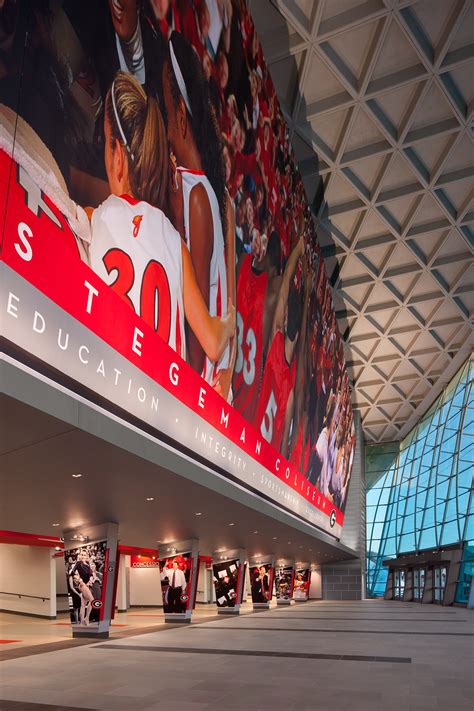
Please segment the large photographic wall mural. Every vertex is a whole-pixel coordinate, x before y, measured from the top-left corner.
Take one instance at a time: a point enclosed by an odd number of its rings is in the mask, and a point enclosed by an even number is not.
[[[349,387],[341,341],[317,237],[277,97],[246,3],[238,0],[39,0],[33,4],[5,0],[0,11],[0,206],[2,221],[2,336],[98,396],[149,425],[264,497],[339,537],[341,530],[355,442]]]

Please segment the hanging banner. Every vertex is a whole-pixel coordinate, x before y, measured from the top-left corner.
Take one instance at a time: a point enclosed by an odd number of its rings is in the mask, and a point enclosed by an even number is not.
[[[102,619],[105,599],[105,587],[107,579],[108,552],[106,540],[84,545],[64,551],[69,606],[71,623],[75,630],[83,630],[98,629],[100,620]]]
[[[243,578],[245,571],[244,567],[239,558],[213,564],[213,581],[215,589],[216,601],[218,608],[230,608],[238,610],[242,600]]]
[[[163,604],[165,615],[170,615],[177,614],[182,615],[193,608],[192,589],[192,580],[194,561],[191,553],[184,553],[160,560],[160,573]]]
[[[296,601],[304,601],[308,600],[309,596],[309,590],[310,584],[311,572],[310,568],[297,568],[295,572],[294,588],[293,593],[293,599]]]
[[[257,605],[266,605],[272,600],[274,569],[271,563],[261,563],[261,564],[250,566],[249,570],[250,574],[251,595],[254,606]]]
[[[118,525],[114,523],[105,523],[100,525],[86,526],[80,531],[63,531],[65,571],[67,585],[71,625],[73,637],[91,637],[108,638],[110,622],[113,617],[115,609],[116,583],[118,568]]]
[[[0,290],[1,337],[34,358],[37,368],[110,409],[142,422],[228,478],[338,538],[341,534],[355,442],[349,383],[330,289],[311,214],[276,93],[246,3],[209,0],[126,3],[89,0],[73,3],[60,0],[53,3],[8,3],[8,21],[2,25],[2,80],[0,84],[0,216],[2,227]]]
[[[282,565],[276,567],[275,574],[275,595],[277,600],[277,604],[291,604],[293,597],[294,582],[295,574],[295,570],[293,565]]]

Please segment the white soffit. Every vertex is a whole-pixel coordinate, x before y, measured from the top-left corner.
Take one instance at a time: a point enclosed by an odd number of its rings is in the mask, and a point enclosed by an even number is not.
[[[420,0],[416,1],[366,0],[252,0],[251,11],[289,127],[291,139],[314,214],[333,294],[352,384],[354,407],[360,411],[366,440],[376,442],[400,439],[410,430],[464,360],[472,345],[474,210],[474,3],[470,0]]]

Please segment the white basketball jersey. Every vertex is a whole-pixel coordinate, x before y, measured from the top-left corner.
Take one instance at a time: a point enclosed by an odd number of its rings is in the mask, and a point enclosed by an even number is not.
[[[225,316],[227,312],[227,280],[224,239],[218,201],[215,193],[206,175],[199,171],[193,171],[178,167],[182,177],[185,238],[188,249],[191,250],[190,237],[189,210],[190,194],[194,186],[201,183],[205,189],[210,203],[213,223],[213,249],[210,264],[209,312],[211,316]],[[218,363],[206,357],[202,377],[211,384],[218,370],[227,368],[229,364],[230,350],[228,343]]]
[[[90,250],[90,263],[94,271],[117,293],[176,351],[185,359],[185,347],[181,237],[161,210],[127,195],[119,196],[111,195],[92,214],[92,236]]]

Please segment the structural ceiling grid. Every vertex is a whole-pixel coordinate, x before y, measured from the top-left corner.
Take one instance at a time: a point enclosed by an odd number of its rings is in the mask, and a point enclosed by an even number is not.
[[[251,11],[289,127],[291,139],[314,214],[325,257],[354,392],[354,406],[360,411],[366,438],[371,442],[400,439],[411,429],[466,358],[472,345],[474,214],[474,122],[474,3],[470,0],[421,0],[415,1],[368,0],[252,0]]]

